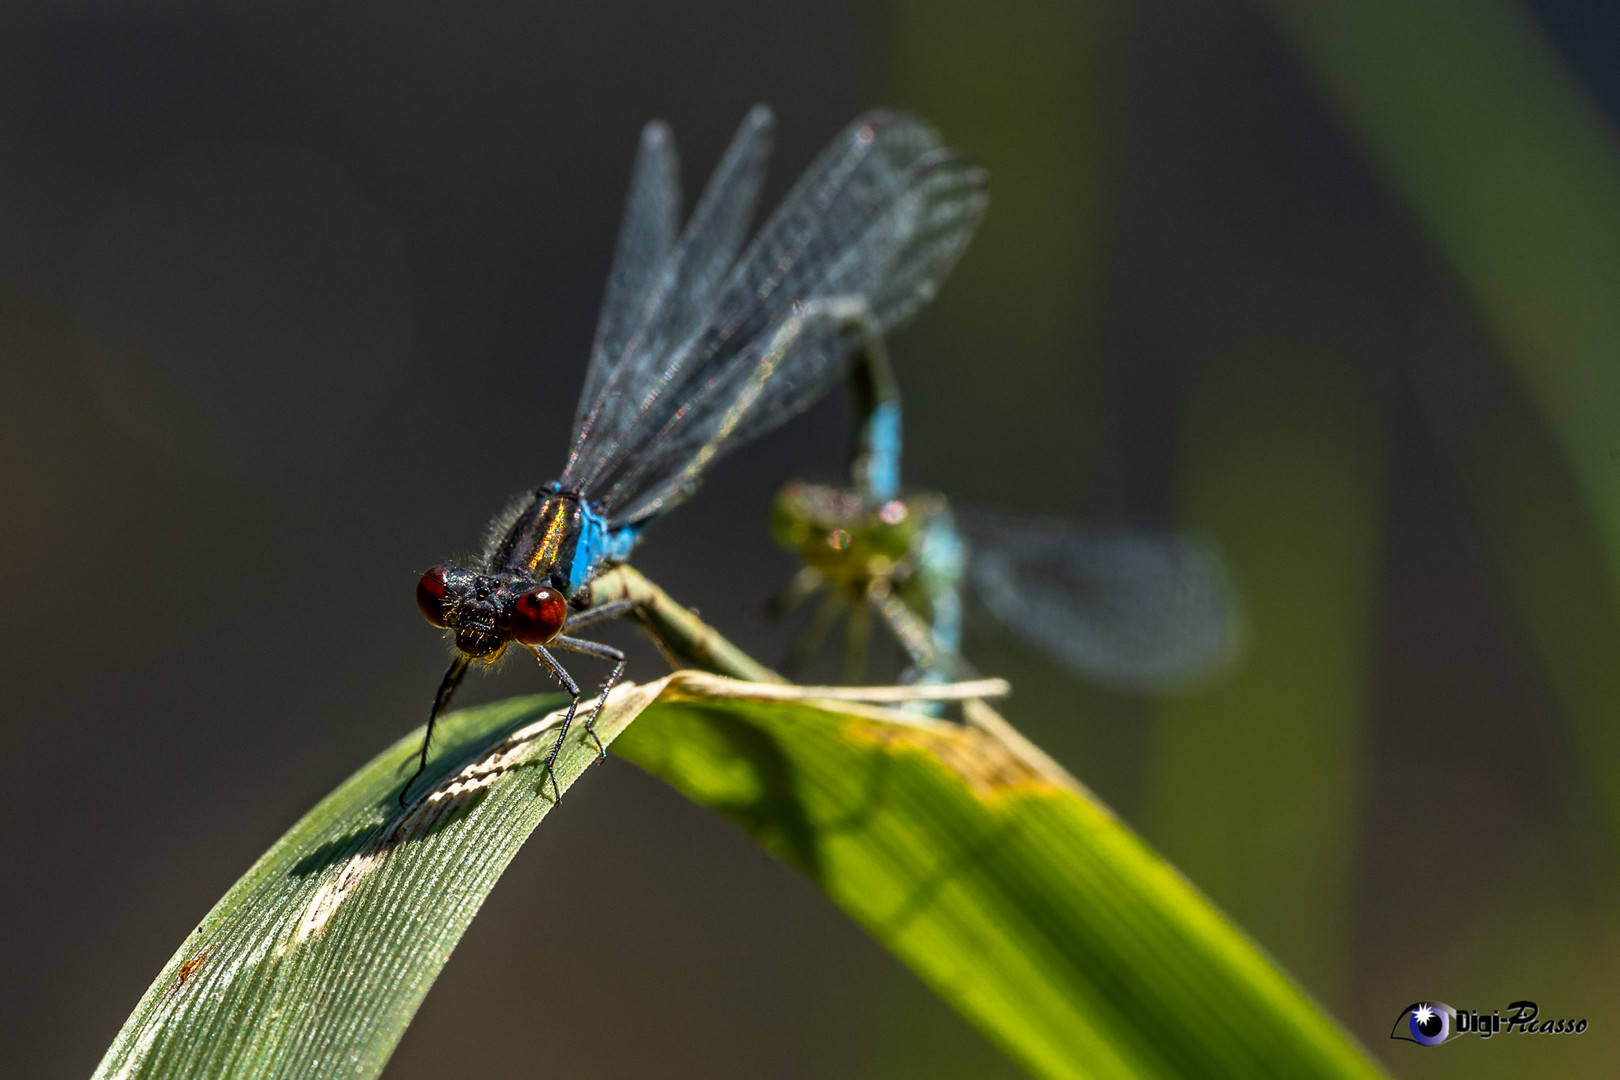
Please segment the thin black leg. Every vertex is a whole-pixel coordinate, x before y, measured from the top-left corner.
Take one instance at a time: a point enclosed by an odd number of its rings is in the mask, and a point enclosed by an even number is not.
[[[555,762],[566,737],[576,712],[581,695],[578,686],[568,673],[544,646],[528,646],[571,696],[571,701],[561,725],[559,733],[546,761],[546,775],[552,782],[554,803],[560,801],[560,787],[554,773]]]
[[[790,614],[824,587],[825,580],[821,572],[810,566],[803,566],[795,574],[787,586],[767,601],[765,611],[766,615],[773,619],[783,618]]]
[[[421,747],[418,768],[401,790],[398,797],[400,809],[405,809],[407,792],[425,770],[431,741],[438,716],[445,710],[467,671],[470,661],[467,656],[458,654],[445,674],[436,693]]]
[[[867,666],[870,637],[871,613],[867,604],[850,604],[849,616],[845,630],[845,653],[843,662],[842,681],[850,686],[863,683]]]
[[[848,601],[836,590],[830,590],[825,595],[822,602],[798,635],[780,665],[782,673],[791,679],[797,679],[811,660],[816,656],[825,640],[848,605]]]
[[[620,564],[596,578],[591,585],[591,596],[604,605],[627,598],[635,604],[634,613],[649,638],[674,668],[690,667],[743,680],[781,683],[783,678],[755,660],[698,617],[695,611],[679,604],[665,592],[628,565]]]
[[[583,640],[560,634],[550,643],[561,648],[614,661],[615,666],[600,690],[597,706],[585,720],[586,731],[597,745],[599,761],[605,758],[605,749],[595,729],[595,721],[609,694],[622,675],[626,661],[625,654],[617,648],[601,643]]]
[[[606,620],[623,617],[635,609],[635,602],[627,599],[612,602],[571,614],[563,628],[566,634]]]

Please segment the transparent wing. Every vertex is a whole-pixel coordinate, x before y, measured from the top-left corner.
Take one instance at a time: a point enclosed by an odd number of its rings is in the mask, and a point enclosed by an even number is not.
[[[1077,674],[1109,688],[1132,693],[1155,693],[1185,686],[1213,674],[1235,657],[1237,633],[1224,563],[1209,544],[1189,536],[1153,530],[1083,525],[980,513],[959,515],[971,548],[968,577],[984,606],[1013,632]]]
[[[697,330],[713,303],[715,295],[747,239],[757,211],[771,149],[774,120],[770,109],[758,104],[745,117],[704,192],[683,235],[681,244],[667,269],[647,324],[650,335],[662,348],[685,339]],[[632,351],[648,352],[644,344],[639,350],[632,344]]]
[[[719,455],[807,407],[837,380],[862,331],[835,312],[868,311],[870,332],[886,332],[908,319],[936,290],[971,236],[986,203],[983,169],[940,147],[933,129],[911,116],[878,111],[857,119],[811,166],[737,263],[688,337],[640,369],[634,407],[617,406],[607,420],[581,433],[563,483],[590,493],[608,509],[612,523],[643,520],[687,496]]]
[[[815,297],[859,298],[874,321],[873,329],[885,333],[907,322],[935,293],[965,247],[985,207],[985,173],[976,163],[944,149],[925,154],[911,170],[909,188],[842,258],[831,262],[814,290]],[[814,403],[844,372],[845,362],[861,336],[852,325],[810,320],[790,349],[803,355],[771,356],[775,335],[763,336],[741,371],[753,371],[772,366],[769,392],[753,403],[732,437],[737,443],[766,432]],[[791,315],[776,331],[791,330],[796,315]]]
[[[672,137],[653,135],[654,155],[646,155],[651,124],[644,134],[615,265],[599,326],[598,340],[577,411],[570,467],[584,445],[592,445],[622,430],[648,382],[657,380],[674,342],[690,336],[712,304],[715,292],[743,244],[757,208],[771,143],[772,115],[767,107],[755,106],[740,125],[677,244],[673,240],[679,217],[678,183]],[[636,263],[623,300],[612,292],[633,219],[636,223],[636,256],[652,256],[650,264]],[[645,214],[642,207],[644,158],[648,169],[669,170],[667,184],[648,177]],[[605,342],[601,326],[612,321],[611,338]],[[661,141],[668,149],[660,161],[657,145]]]
[[[983,207],[984,179],[979,167],[943,151],[933,151],[913,167],[908,190],[837,256],[806,264],[822,273],[794,285],[794,299],[759,331],[737,330],[720,340],[737,343],[730,349],[717,349],[681,404],[617,472],[603,499],[620,521],[637,521],[653,516],[689,495],[716,459],[733,447],[771,429],[815,402],[843,376],[851,352],[860,345],[862,326],[847,317],[858,312],[870,332],[882,334],[907,320],[934,291],[965,245]],[[758,291],[733,296],[739,308]]]
[[[623,355],[630,335],[640,323],[651,294],[675,244],[680,214],[679,169],[673,134],[665,123],[654,121],[647,124],[641,134],[615,254],[605,291],[580,406],[580,421],[588,404],[595,401]]]

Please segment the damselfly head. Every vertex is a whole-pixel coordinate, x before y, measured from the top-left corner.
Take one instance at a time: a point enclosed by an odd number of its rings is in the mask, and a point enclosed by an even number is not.
[[[866,509],[860,496],[851,490],[790,480],[779,492],[772,506],[771,531],[782,546],[808,556],[817,548],[828,547],[835,551],[847,546],[848,533],[860,528]],[[844,533],[846,543],[838,544],[836,534]]]
[[[943,497],[926,492],[877,502],[851,489],[793,481],[782,488],[773,504],[771,526],[776,540],[832,580],[850,579],[854,584],[889,574],[894,568],[910,563],[916,545],[944,510]]]
[[[424,572],[417,585],[417,603],[423,615],[431,624],[454,632],[457,649],[469,656],[492,661],[511,639],[530,645],[542,645],[558,635],[569,611],[560,591],[516,575],[490,575],[462,568],[439,565]]]

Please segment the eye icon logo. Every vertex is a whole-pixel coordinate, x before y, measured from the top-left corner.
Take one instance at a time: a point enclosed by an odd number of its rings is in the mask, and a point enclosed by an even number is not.
[[[1391,1034],[1391,1038],[1415,1042],[1425,1046],[1437,1046],[1447,1041],[1457,1033],[1456,1010],[1442,1002],[1426,1001],[1413,1003],[1402,1011]]]

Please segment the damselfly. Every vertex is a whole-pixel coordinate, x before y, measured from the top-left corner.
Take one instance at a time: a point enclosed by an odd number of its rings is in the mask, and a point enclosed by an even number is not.
[[[972,669],[961,657],[964,586],[970,586],[992,618],[1071,671],[1095,683],[1126,693],[1156,693],[1197,681],[1223,665],[1233,650],[1233,619],[1224,567],[1211,545],[1191,536],[1144,528],[1111,527],[998,513],[953,511],[943,494],[928,492],[902,494],[899,475],[900,407],[895,383],[881,348],[862,352],[853,387],[857,410],[849,487],[791,482],[779,493],[772,510],[772,531],[778,542],[799,556],[804,566],[772,607],[781,614],[818,595],[823,597],[781,667],[792,677],[811,659],[840,619],[845,617],[845,681],[861,681],[873,612],[890,630],[911,664],[906,677],[936,680],[972,677]]]
[[[646,524],[690,496],[718,457],[808,407],[842,376],[852,353],[905,321],[932,296],[966,245],[985,207],[985,174],[975,163],[941,146],[935,131],[914,116],[877,110],[859,117],[823,151],[744,250],[763,179],[772,115],[761,105],[747,115],[679,236],[680,201],[673,136],[662,122],[644,128],[567,458],[561,477],[519,497],[493,522],[476,566],[435,566],[420,578],[416,597],[426,619],[451,632],[456,653],[435,694],[416,772],[400,794],[400,802],[425,767],[434,725],[472,665],[493,663],[512,643],[532,653],[572,697],[546,765],[549,776],[581,698],[578,685],[551,652],[555,648],[611,661],[602,701],[625,669],[621,650],[574,636],[588,625],[630,613],[631,599],[590,607],[592,577],[627,558]]]

